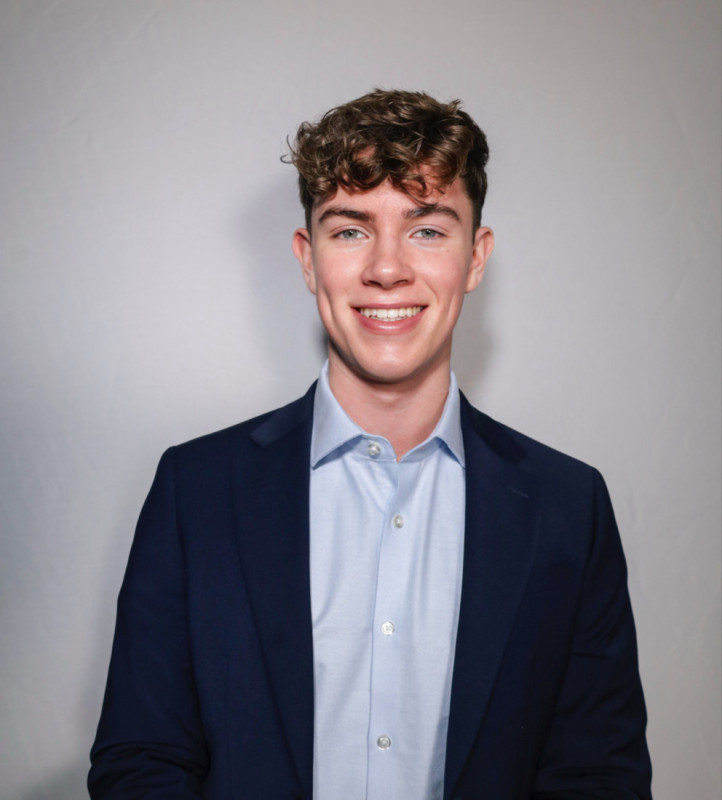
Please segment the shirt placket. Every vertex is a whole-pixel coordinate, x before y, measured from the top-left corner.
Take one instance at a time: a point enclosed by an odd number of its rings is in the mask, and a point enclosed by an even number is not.
[[[395,478],[395,487],[390,494],[382,524],[379,552],[376,593],[372,626],[372,649],[368,746],[369,762],[367,800],[386,800],[394,795],[395,787],[402,782],[402,757],[409,754],[410,742],[405,739],[405,732],[401,727],[404,642],[408,642],[408,623],[405,598],[409,572],[409,565],[413,550],[413,520],[411,516],[409,486],[414,464],[395,461],[386,465]]]

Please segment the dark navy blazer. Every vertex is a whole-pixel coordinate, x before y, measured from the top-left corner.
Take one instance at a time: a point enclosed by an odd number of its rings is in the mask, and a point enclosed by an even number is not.
[[[141,514],[121,592],[107,689],[92,758],[89,786],[92,798],[196,798],[266,800],[312,799],[313,761],[313,665],[309,570],[309,458],[314,388],[305,397],[277,411],[166,451]],[[463,580],[446,752],[444,800],[538,800],[556,798],[650,798],[650,766],[645,740],[646,715],[638,673],[634,625],[627,591],[625,562],[609,498],[601,476],[591,468],[508,429],[472,408],[462,395],[462,425],[466,462],[466,519]]]

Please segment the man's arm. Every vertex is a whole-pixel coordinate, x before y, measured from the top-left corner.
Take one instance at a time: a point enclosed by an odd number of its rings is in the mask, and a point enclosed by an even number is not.
[[[115,636],[104,703],[95,743],[92,750],[88,787],[92,798],[169,797],[185,800],[202,797],[200,787],[208,762],[190,656],[186,601],[185,560],[176,522],[173,450],[163,456],[141,514],[119,598]]]
[[[626,565],[608,492],[600,475],[594,470],[595,533],[584,577],[584,582],[567,669],[537,774],[532,800],[613,800],[651,800],[651,767],[645,738],[646,712],[638,671],[636,637],[628,591]]]

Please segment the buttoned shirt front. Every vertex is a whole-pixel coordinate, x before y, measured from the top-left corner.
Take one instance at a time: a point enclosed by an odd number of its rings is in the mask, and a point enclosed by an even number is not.
[[[314,659],[314,800],[438,800],[442,797],[446,740],[463,562],[465,483],[459,395],[455,376],[451,372],[449,392],[441,418],[430,437],[398,460],[387,439],[365,432],[348,417],[331,391],[325,364],[316,389],[311,452],[310,514],[311,544],[310,564]]]

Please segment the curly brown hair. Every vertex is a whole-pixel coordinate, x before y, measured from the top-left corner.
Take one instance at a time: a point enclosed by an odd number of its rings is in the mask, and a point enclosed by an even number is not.
[[[350,191],[369,191],[388,179],[394,187],[416,198],[422,198],[435,189],[449,185],[460,176],[473,206],[474,227],[479,227],[487,186],[486,166],[489,151],[485,135],[456,99],[444,104],[423,92],[377,89],[361,97],[330,110],[317,123],[305,122],[299,126],[294,143],[288,142],[290,156],[282,159],[295,165],[299,174],[299,193],[309,231],[314,203],[332,197],[340,186]]]

